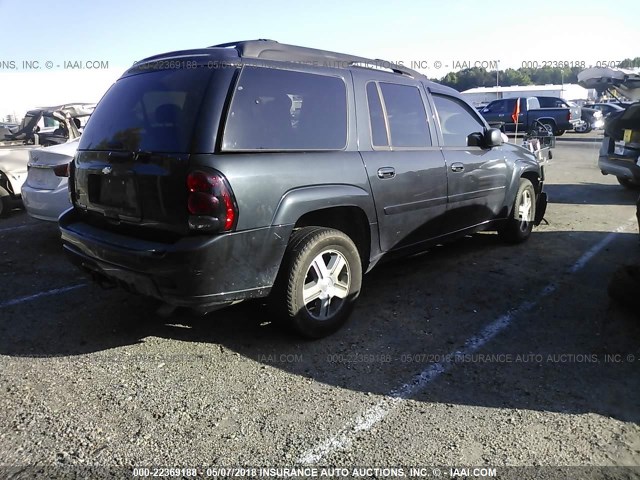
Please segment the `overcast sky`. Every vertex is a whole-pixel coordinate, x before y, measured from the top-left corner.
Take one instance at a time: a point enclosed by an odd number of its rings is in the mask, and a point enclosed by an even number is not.
[[[369,1],[325,0],[318,2],[280,0],[206,1],[202,0],[156,1],[111,0],[101,3],[84,1],[0,0],[0,117],[15,111],[20,116],[29,108],[40,105],[82,101],[97,101],[112,82],[137,59],[167,51],[205,46],[243,39],[266,38],[294,44],[395,61],[428,67],[424,72],[431,77],[440,77],[457,66],[486,62],[499,62],[499,68],[519,68],[526,62],[544,61],[585,62],[586,66],[640,56],[640,5],[637,0],[606,2],[599,0],[537,0],[533,2],[487,1]],[[87,61],[108,62],[109,69],[89,70],[83,67]],[[65,68],[65,62],[82,62],[83,69]],[[38,69],[26,69],[24,62],[37,62]]]

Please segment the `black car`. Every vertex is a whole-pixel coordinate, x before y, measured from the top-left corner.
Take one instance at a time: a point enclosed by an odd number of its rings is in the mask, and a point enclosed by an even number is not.
[[[524,242],[544,215],[543,168],[529,151],[504,141],[455,90],[429,81],[422,74],[393,63],[258,40],[158,55],[139,62],[124,73],[101,100],[83,134],[71,171],[70,186],[73,208],[59,218],[64,247],[72,260],[100,282],[116,283],[132,291],[158,298],[170,305],[188,307],[205,312],[243,300],[268,296],[279,316],[308,338],[330,334],[345,322],[359,294],[363,275],[389,253],[411,253],[475,231],[494,229],[508,242]]]
[[[618,113],[624,111],[626,107],[624,107],[616,103],[590,103],[585,105],[585,107],[590,108],[601,111],[604,117],[606,117],[614,113]]]
[[[582,123],[576,126],[574,130],[578,133],[588,133],[595,129],[601,129],[604,125],[604,121],[602,111],[584,106],[581,109],[581,115]]]

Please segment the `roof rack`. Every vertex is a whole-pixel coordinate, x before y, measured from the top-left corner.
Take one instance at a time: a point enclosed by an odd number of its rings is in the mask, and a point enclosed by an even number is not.
[[[377,69],[388,69],[395,73],[409,76],[413,78],[423,76],[419,72],[395,63],[379,59],[372,59],[345,54],[280,43],[276,41],[267,39],[256,39],[258,40],[238,41],[215,45],[208,48],[235,48],[241,57],[280,61],[301,62],[334,62],[334,66],[343,68],[349,66]]]

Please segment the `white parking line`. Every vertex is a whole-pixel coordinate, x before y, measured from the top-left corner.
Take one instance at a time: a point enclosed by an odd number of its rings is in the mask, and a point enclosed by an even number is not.
[[[304,464],[316,464],[334,452],[348,449],[359,432],[367,431],[380,422],[401,402],[424,390],[427,386],[450,368],[454,363],[441,362],[431,365],[417,375],[409,382],[392,391],[375,405],[369,408],[350,421],[335,434],[305,452],[298,458],[298,462]],[[523,303],[517,308],[503,315],[488,325],[476,335],[469,338],[461,349],[450,353],[449,357],[469,354],[474,352],[483,346],[508,327],[518,315],[528,312],[537,306],[541,300],[554,292],[558,286],[552,283],[545,287],[538,293],[536,301],[528,301]],[[568,274],[574,274],[580,270],[598,253],[604,248],[619,234],[630,226],[631,220],[607,235],[584,254],[567,270]]]
[[[30,227],[35,227],[40,225],[44,225],[44,223],[40,224],[41,223],[33,223],[35,224],[22,225],[13,227],[9,227],[0,229],[0,234],[7,232]]]
[[[70,286],[54,289],[37,293],[32,295],[21,297],[11,300],[0,303],[0,308],[6,307],[26,302],[40,298],[60,293],[64,293],[73,290],[83,287],[87,286],[87,284],[78,284]]]

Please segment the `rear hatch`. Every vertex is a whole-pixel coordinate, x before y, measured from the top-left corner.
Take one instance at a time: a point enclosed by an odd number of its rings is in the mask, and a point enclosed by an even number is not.
[[[610,115],[607,119],[605,127],[605,135],[609,136],[613,141],[609,143],[610,152],[610,157],[615,158],[623,158],[630,159],[636,162],[640,154],[640,101],[628,107],[625,111],[615,114]]]
[[[158,70],[150,68],[127,74],[115,83],[100,102],[83,133],[72,172],[74,204],[87,212],[88,222],[114,230],[135,226],[148,227],[183,234],[188,231],[186,178],[190,153],[201,107],[204,101],[212,70],[207,68]]]

